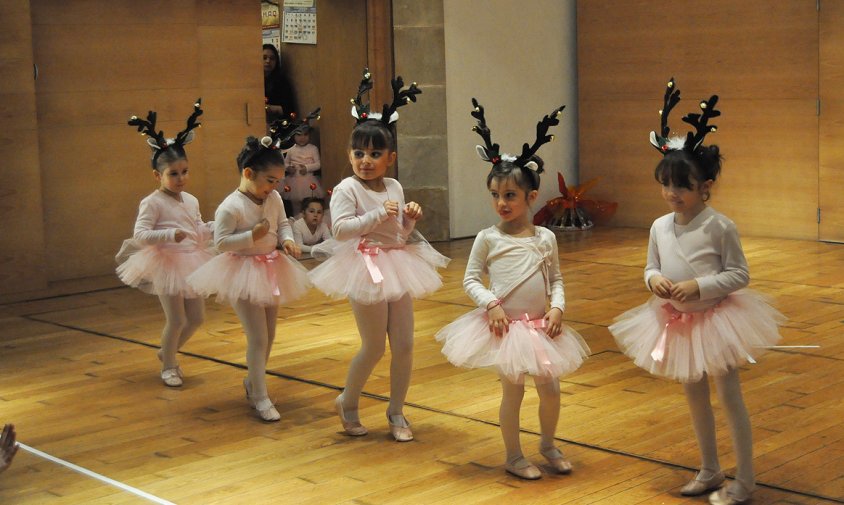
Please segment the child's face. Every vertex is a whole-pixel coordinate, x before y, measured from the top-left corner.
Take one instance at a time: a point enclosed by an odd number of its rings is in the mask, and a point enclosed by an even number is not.
[[[302,147],[308,144],[309,142],[309,133],[307,132],[301,132],[303,133],[295,134],[294,137],[294,141],[298,146]]]
[[[153,170],[155,178],[159,183],[161,189],[165,189],[173,193],[180,193],[186,186],[189,178],[188,169],[188,162],[184,158],[170,163],[160,172],[157,170]]]
[[[383,178],[396,159],[396,153],[387,149],[376,149],[368,146],[367,148],[351,149],[349,153],[349,158],[354,174],[362,180],[367,181],[377,180]]]
[[[533,190],[526,194],[525,190],[518,186],[512,178],[502,179],[495,178],[491,181],[489,189],[493,207],[502,220],[502,222],[509,222],[529,218],[530,207],[535,201],[539,191]]]
[[[318,202],[310,202],[303,213],[306,224],[313,226],[318,226],[322,222],[323,218],[324,210],[322,205]]]
[[[261,200],[265,200],[273,190],[276,190],[279,182],[284,176],[284,165],[274,165],[267,170],[259,172],[254,171],[249,167],[244,168],[242,176],[246,181],[246,188],[252,195]]]
[[[662,185],[662,197],[668,204],[672,211],[682,214],[696,214],[705,207],[705,199],[711,188],[714,181],[710,180],[701,183],[690,177],[691,188],[676,186],[669,181]]]

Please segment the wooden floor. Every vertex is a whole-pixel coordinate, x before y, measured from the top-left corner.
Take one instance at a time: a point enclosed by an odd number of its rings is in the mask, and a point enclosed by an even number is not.
[[[269,389],[283,416],[281,423],[264,424],[251,412],[243,396],[245,338],[231,308],[208,302],[207,322],[187,345],[180,359],[187,378],[183,389],[165,388],[158,379],[155,355],[162,318],[157,299],[127,287],[0,306],[0,422],[15,422],[22,443],[165,500],[181,504],[293,503],[312,504],[432,504],[436,503],[649,504],[705,503],[705,497],[682,498],[677,491],[693,474],[698,455],[680,385],[649,376],[618,352],[606,328],[614,316],[648,298],[641,278],[648,232],[630,229],[601,229],[560,236],[560,254],[567,295],[566,321],[586,338],[594,353],[580,370],[561,381],[560,445],[576,466],[573,474],[526,482],[506,475],[502,470],[503,446],[496,423],[500,388],[493,373],[455,368],[445,361],[432,334],[472,306],[460,287],[471,240],[436,245],[454,259],[445,274],[445,287],[430,298],[416,303],[415,370],[406,413],[414,424],[415,442],[400,445],[389,438],[384,415],[389,385],[387,355],[367,385],[361,413],[370,435],[356,440],[343,435],[332,406],[359,341],[347,302],[331,302],[316,292],[280,311],[280,332],[270,360]],[[754,429],[755,464],[759,483],[754,504],[844,504],[844,246],[812,242],[744,238],[754,288],[770,295],[789,319],[783,345],[820,345],[819,349],[775,350],[742,370],[743,386]],[[0,504],[106,503],[146,503],[150,501],[22,450],[10,470],[0,476]],[[538,427],[536,394],[530,390],[522,410],[523,444],[529,457],[537,462]],[[722,411],[716,406],[718,442],[724,468],[732,473],[734,460]]]

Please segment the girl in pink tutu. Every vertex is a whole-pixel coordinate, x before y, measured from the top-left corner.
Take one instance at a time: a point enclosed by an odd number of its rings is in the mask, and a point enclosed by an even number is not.
[[[281,198],[275,187],[284,175],[284,166],[280,148],[285,144],[299,123],[288,119],[271,126],[272,137],[264,137],[260,140],[250,136],[237,158],[237,165],[241,175],[239,187],[220,204],[215,215],[215,246],[222,253],[188,277],[189,284],[200,294],[206,296],[216,293],[218,302],[231,304],[242,324],[247,338],[247,359],[248,375],[244,382],[248,399],[263,421],[278,421],[280,416],[268,394],[265,378],[266,366],[275,336],[277,315],[279,304],[290,302],[302,296],[309,286],[307,270],[289,256],[298,258],[300,251],[293,238],[291,227],[286,216]],[[280,245],[284,255],[276,249]]]
[[[759,294],[746,288],[749,281],[748,268],[735,225],[730,219],[707,206],[711,190],[722,166],[718,145],[703,145],[704,137],[717,128],[707,122],[721,114],[715,108],[718,96],[699,103],[702,113],[689,114],[682,119],[696,129],[685,137],[669,137],[668,114],[681,98],[672,78],[665,92],[660,134],[651,133],[651,142],[664,156],[655,169],[655,178],[662,186],[662,195],[672,212],[657,219],[652,225],[644,278],[648,288],[654,295],[647,303],[622,314],[610,328],[620,348],[639,366],[653,374],[677,380],[683,383],[701,455],[701,469],[680,491],[684,496],[700,495],[718,488],[725,479],[718,461],[714,420],[707,377],[712,376],[730,427],[737,465],[735,482],[709,495],[712,504],[745,503],[754,489],[751,429],[739,382],[738,367],[753,360],[765,348],[779,341],[778,327],[785,318]]]
[[[471,115],[479,121],[475,129],[486,143],[476,148],[482,159],[493,164],[487,180],[492,206],[501,219],[497,225],[483,230],[477,235],[469,257],[464,278],[464,289],[479,308],[462,316],[438,332],[435,339],[443,343],[443,352],[452,364],[472,368],[487,367],[498,371],[502,388],[502,399],[499,413],[500,425],[506,451],[505,471],[521,478],[532,480],[541,478],[540,470],[524,457],[519,440],[519,415],[524,392],[524,375],[532,375],[540,400],[541,452],[555,473],[565,474],[571,472],[572,466],[553,443],[560,410],[560,392],[558,378],[577,369],[590,352],[579,334],[562,323],[565,300],[556,239],[552,231],[532,224],[530,207],[537,199],[541,159],[534,155],[539,147],[554,137],[546,134],[549,127],[558,124],[563,107],[556,109],[538,124],[536,141],[531,147],[525,144],[520,157],[500,153],[498,144],[492,144],[482,107],[473,99],[474,110]],[[481,282],[484,272],[489,276],[489,288]]]
[[[213,223],[203,223],[200,213],[198,200],[184,190],[189,179],[188,162],[184,146],[194,139],[193,129],[201,126],[196,120],[202,113],[200,106],[201,100],[196,101],[193,114],[187,120],[187,127],[174,138],[165,138],[162,132],[156,130],[156,112],[150,111],[145,121],[134,116],[127,122],[148,137],[147,142],[152,149],[152,162],[153,174],[160,187],[141,201],[132,239],[125,241],[118,258],[117,274],[124,283],[158,296],[165,315],[165,321],[158,358],[161,362],[160,376],[165,385],[175,387],[183,385],[183,374],[177,362],[177,352],[188,340],[204,320],[204,302],[186,282],[186,277],[213,257],[213,251],[209,246]]]
[[[320,170],[321,166],[319,151],[317,147],[310,143],[310,127],[306,125],[301,132],[294,135],[294,145],[286,151],[285,158],[286,176],[284,180],[285,186],[289,187],[290,191],[284,193],[283,198],[289,200],[292,207],[291,218],[295,217],[305,210],[304,199],[310,197],[321,199],[325,197],[325,193],[316,174]]]
[[[362,105],[361,96],[372,87],[369,73],[366,69],[351,112],[358,122],[350,137],[349,158],[355,175],[343,180],[334,189],[330,205],[334,238],[312,248],[312,253],[327,252],[333,256],[310,272],[313,284],[329,296],[349,299],[361,338],[361,348],[350,364],[344,391],[334,402],[345,432],[353,437],[368,434],[358,417],[358,401],[366,381],[385,350],[385,337],[389,337],[392,359],[390,370],[390,402],[386,413],[391,435],[399,442],[413,440],[410,424],[403,414],[404,403],[409,386],[412,364],[413,332],[413,299],[431,294],[442,285],[436,268],[446,266],[448,259],[436,252],[414,229],[416,222],[422,218],[422,208],[415,202],[405,203],[402,186],[394,179],[385,177],[386,172],[396,161],[396,141],[390,125],[398,119],[397,108],[415,99],[420,92],[415,83],[404,91],[401,76],[392,82],[394,103],[384,106],[382,114],[370,113],[368,105]]]

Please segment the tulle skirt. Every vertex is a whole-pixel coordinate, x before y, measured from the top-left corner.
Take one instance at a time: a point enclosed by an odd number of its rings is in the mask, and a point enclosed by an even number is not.
[[[214,257],[211,249],[151,245],[140,246],[127,256],[119,254],[117,259],[122,262],[116,269],[117,275],[125,284],[139,289],[146,293],[157,295],[182,296],[186,298],[195,298],[199,296],[186,281],[187,277]],[[125,246],[122,250],[133,250],[133,245]]]
[[[570,373],[579,368],[590,351],[582,337],[572,329],[563,324],[561,334],[551,339],[542,328],[532,327],[530,321],[518,320],[511,323],[508,332],[502,337],[495,336],[489,329],[486,311],[480,308],[463,315],[439,331],[434,338],[443,344],[442,352],[453,365],[469,368],[493,368],[514,383],[523,383],[525,374],[544,379],[556,378]]]
[[[246,300],[255,305],[264,306],[278,305],[292,301],[304,295],[310,285],[306,270],[301,264],[276,250],[267,255],[240,255],[230,252],[218,255],[195,272],[188,278],[188,283],[199,294],[206,297],[216,293],[216,302],[233,304],[236,300]]]
[[[331,239],[312,247],[312,255],[317,258],[331,257],[309,272],[312,284],[332,298],[350,298],[361,304],[374,304],[383,301],[394,302],[409,293],[414,299],[429,295],[441,287],[443,281],[436,269],[445,267],[450,260],[438,252],[426,241],[410,243],[401,248],[384,249],[359,246],[358,240],[338,241]]]
[[[664,299],[653,297],[647,302],[620,315],[609,328],[621,350],[633,360],[635,364],[653,374],[686,382],[698,382],[705,374],[715,376],[725,375],[731,369],[751,361],[764,352],[766,347],[776,344],[781,338],[778,328],[786,318],[768,303],[764,295],[749,289],[744,289],[732,293],[715,306],[700,312],[680,313]]]

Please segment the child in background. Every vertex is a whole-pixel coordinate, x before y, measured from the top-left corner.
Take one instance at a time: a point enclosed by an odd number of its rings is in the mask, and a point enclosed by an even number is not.
[[[331,238],[331,232],[327,225],[323,222],[325,203],[323,199],[314,197],[309,197],[302,200],[303,213],[301,218],[294,221],[293,228],[294,240],[303,252],[311,254],[311,247]]]
[[[473,129],[485,140],[485,146],[476,146],[481,158],[493,165],[486,179],[492,206],[501,219],[499,223],[478,233],[470,254],[464,278],[464,289],[479,308],[462,316],[438,332],[435,339],[443,343],[443,352],[454,365],[472,368],[487,367],[497,370],[503,388],[499,414],[501,431],[506,450],[505,471],[520,478],[532,480],[541,478],[540,470],[524,457],[520,443],[520,408],[524,393],[525,374],[532,376],[540,399],[539,413],[541,433],[540,451],[555,473],[569,474],[573,468],[555,445],[555,433],[560,411],[560,392],[558,378],[577,369],[589,353],[589,349],[579,334],[562,323],[565,300],[556,239],[552,231],[532,224],[530,207],[538,196],[540,166],[534,152],[554,137],[546,134],[549,127],[558,125],[563,106],[539,122],[537,139],[531,148],[526,145],[519,157],[499,153],[499,145],[492,143],[482,107],[473,99],[474,110],[472,114],[479,122]],[[481,282],[484,272],[489,275],[489,289]]]
[[[186,282],[187,277],[213,257],[212,249],[208,246],[214,222],[204,223],[201,218],[198,200],[184,190],[189,179],[188,161],[184,146],[193,140],[195,128],[201,126],[196,120],[202,113],[198,99],[185,129],[172,139],[163,137],[163,132],[156,131],[156,113],[150,110],[146,121],[134,116],[127,122],[148,137],[147,142],[152,149],[151,165],[159,188],[141,201],[132,239],[126,241],[118,256],[117,274],[124,283],[148,293],[157,295],[165,315],[165,321],[158,358],[161,363],[160,377],[166,386],[175,387],[183,385],[183,373],[177,362],[176,354],[202,323],[204,318],[204,301]]]
[[[286,176],[284,180],[285,186],[289,187],[291,191],[282,193],[283,198],[290,200],[292,212],[290,217],[297,217],[305,206],[302,201],[307,197],[324,198],[325,194],[315,173],[321,169],[320,157],[318,148],[310,142],[310,126],[306,124],[293,136],[295,144],[286,151],[285,160]]]
[[[717,129],[707,121],[721,114],[715,108],[718,96],[700,102],[701,114],[689,114],[682,119],[696,129],[685,137],[669,137],[668,114],[681,97],[672,77],[665,91],[660,134],[651,131],[651,143],[664,155],[654,172],[655,179],[662,187],[662,195],[672,212],[657,219],[652,225],[644,278],[647,287],[654,295],[648,302],[621,315],[609,328],[621,349],[639,366],[653,374],[677,380],[683,384],[701,455],[700,472],[680,490],[682,495],[695,496],[717,489],[725,479],[718,460],[714,416],[710,401],[709,376],[715,381],[720,402],[726,413],[736,458],[736,480],[710,495],[710,503],[717,505],[746,503],[755,487],[750,419],[742,397],[738,368],[779,340],[778,326],[785,318],[759,294],[746,288],[749,282],[749,272],[735,223],[707,205],[713,185],[720,171],[722,159],[717,145],[703,145],[705,135]]]

